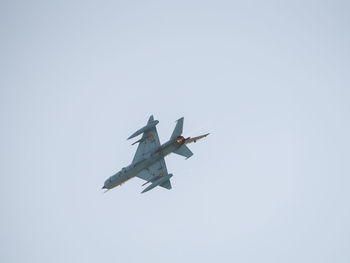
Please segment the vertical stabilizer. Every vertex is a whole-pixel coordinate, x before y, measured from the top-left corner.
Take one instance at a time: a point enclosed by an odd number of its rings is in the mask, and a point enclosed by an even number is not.
[[[183,117],[179,119],[178,118],[177,123],[172,134],[170,139],[173,139],[179,136],[181,136],[181,135],[183,131],[183,127],[184,117]]]

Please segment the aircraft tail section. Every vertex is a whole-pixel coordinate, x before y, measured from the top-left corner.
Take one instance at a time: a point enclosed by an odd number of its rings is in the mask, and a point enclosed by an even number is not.
[[[189,148],[185,145],[183,145],[175,151],[173,152],[175,153],[183,156],[187,158],[186,159],[190,158],[193,154]]]
[[[173,139],[179,136],[181,136],[181,135],[183,131],[183,125],[184,119],[183,117],[178,120],[170,139]]]

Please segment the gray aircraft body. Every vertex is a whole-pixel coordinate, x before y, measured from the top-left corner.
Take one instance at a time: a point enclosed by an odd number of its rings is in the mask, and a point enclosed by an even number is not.
[[[119,185],[136,176],[146,181],[143,185],[150,184],[141,192],[144,193],[158,186],[168,189],[172,189],[170,179],[173,175],[168,173],[165,162],[164,157],[172,152],[186,157],[186,159],[194,155],[186,145],[206,137],[210,133],[192,138],[190,137],[185,139],[182,135],[184,118],[179,119],[169,140],[165,143],[161,145],[159,139],[156,127],[159,121],[153,119],[153,115],[151,115],[147,123],[147,125],[137,131],[127,139],[130,139],[142,134],[142,138],[132,144],[139,144],[135,155],[131,164],[107,179],[101,189],[111,189]]]

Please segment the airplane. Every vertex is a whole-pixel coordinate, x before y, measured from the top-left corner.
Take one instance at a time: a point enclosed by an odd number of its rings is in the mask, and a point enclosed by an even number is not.
[[[175,153],[183,156],[187,159],[194,155],[186,145],[197,141],[209,135],[209,133],[199,136],[193,138],[189,137],[185,139],[182,135],[183,129],[184,117],[178,119],[170,139],[161,146],[156,127],[159,122],[158,120],[154,120],[153,115],[151,115],[146,125],[131,135],[128,140],[142,134],[141,138],[131,145],[138,143],[138,147],[131,164],[123,168],[104,182],[102,189],[107,189],[106,191],[122,184],[135,176],[147,181],[142,186],[149,184],[141,193],[144,193],[158,186],[165,188],[170,190],[172,188],[170,179],[173,175],[168,173],[164,157],[171,153]]]

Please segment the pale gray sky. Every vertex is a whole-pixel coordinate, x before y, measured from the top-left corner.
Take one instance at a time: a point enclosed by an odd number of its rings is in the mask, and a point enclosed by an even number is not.
[[[1,158],[0,183],[0,262],[9,262],[306,262],[350,262],[350,170],[349,166],[350,130],[350,6],[348,1],[42,1],[21,1],[11,0],[0,3],[1,38],[0,81]],[[177,119],[185,116],[184,136],[211,132],[210,136],[190,147],[195,155],[186,161],[180,156],[171,155],[166,159],[169,172],[173,173],[172,190],[156,189],[141,195],[141,180],[136,178],[104,195],[100,189],[105,179],[130,162],[136,149],[126,138],[146,123],[151,113],[160,121],[158,131],[162,142],[168,139]]]

